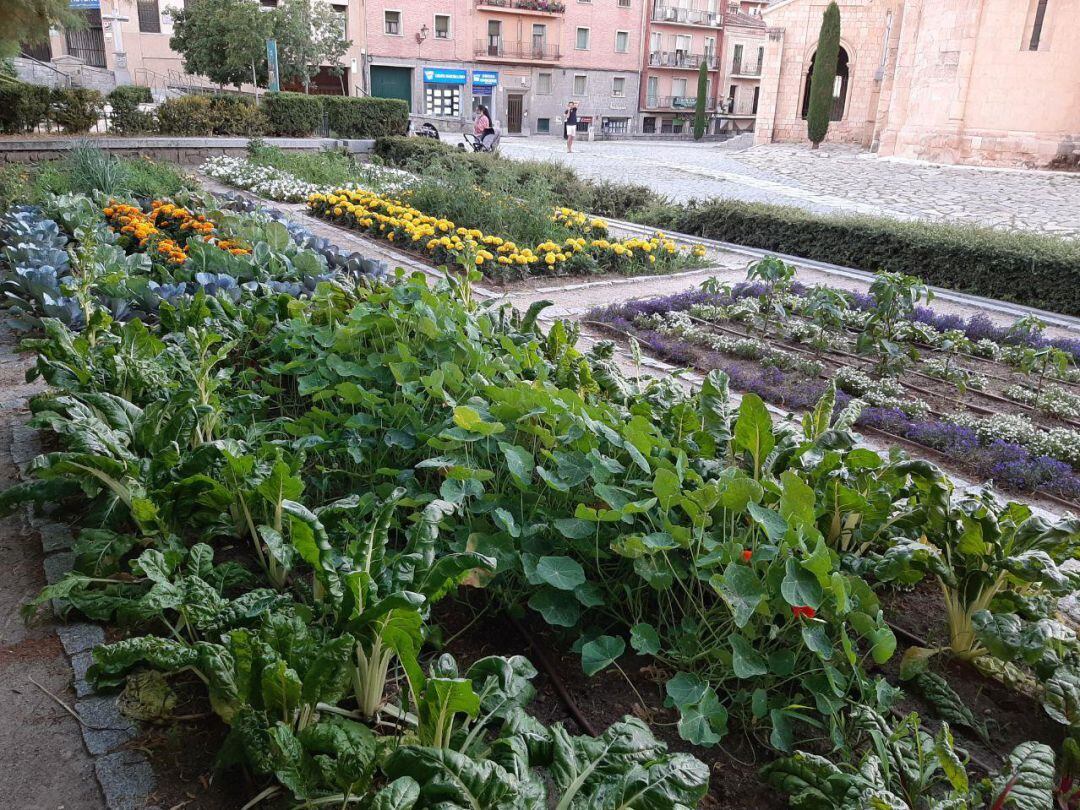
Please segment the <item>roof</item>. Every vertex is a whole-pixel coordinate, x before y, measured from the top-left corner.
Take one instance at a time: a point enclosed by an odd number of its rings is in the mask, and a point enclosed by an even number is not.
[[[751,28],[758,28],[763,29],[766,27],[764,21],[758,15],[752,15],[741,12],[734,12],[728,11],[724,13],[724,26],[734,25]]]

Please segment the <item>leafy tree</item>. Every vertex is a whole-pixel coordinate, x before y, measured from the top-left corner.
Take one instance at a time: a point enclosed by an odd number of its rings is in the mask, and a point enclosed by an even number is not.
[[[69,29],[76,29],[84,26],[84,19],[82,15],[70,9],[69,0],[1,0],[0,5],[0,16],[3,20],[3,25],[0,29],[0,59],[8,58],[18,55],[22,44],[32,45],[48,40],[50,27],[63,27]]]
[[[270,35],[271,22],[269,13],[263,12],[257,0],[198,0],[187,8],[173,10],[174,32],[170,40],[170,47],[183,56],[185,71],[190,74],[204,75],[217,84],[239,86],[244,83],[265,84],[267,77],[265,41]]]
[[[706,57],[700,66],[698,79],[696,103],[695,108],[695,116],[693,124],[693,132],[695,140],[700,140],[705,133],[706,123],[705,109],[706,107],[706,98],[708,90],[708,66]]]
[[[344,35],[343,16],[322,0],[287,0],[274,13],[274,35],[277,41],[279,68],[282,82],[296,81],[304,85],[305,93],[309,90],[311,80],[319,71],[321,65],[328,65],[334,74],[340,76],[343,72],[342,58],[351,43]]]
[[[839,51],[840,31],[840,13],[836,2],[831,2],[824,12],[814,63],[809,92],[809,105],[807,118],[808,134],[815,150],[825,138],[827,133],[833,101],[833,92]]]

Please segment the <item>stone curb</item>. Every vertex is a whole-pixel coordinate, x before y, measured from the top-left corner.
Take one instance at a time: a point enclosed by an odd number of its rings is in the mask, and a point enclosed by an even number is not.
[[[96,695],[85,675],[92,662],[92,649],[105,642],[105,633],[99,625],[83,622],[57,624],[55,629],[72,669],[72,682],[77,699],[73,708],[79,718],[83,742],[93,761],[95,772],[108,810],[161,810],[146,805],[156,783],[150,763],[141,752],[119,748],[137,736],[138,726],[120,713],[115,695]],[[64,577],[72,568],[75,556],[71,549],[73,538],[69,528],[50,517],[35,515],[32,506],[26,506],[25,515],[31,528],[39,534],[45,556],[43,566],[47,582],[51,585]],[[29,480],[25,473],[26,463],[42,452],[38,432],[26,424],[12,424],[9,453],[22,481]],[[15,357],[14,348],[7,341],[0,348],[0,355]],[[60,617],[55,600],[52,607],[59,622]],[[21,407],[26,400],[20,400],[10,405]]]

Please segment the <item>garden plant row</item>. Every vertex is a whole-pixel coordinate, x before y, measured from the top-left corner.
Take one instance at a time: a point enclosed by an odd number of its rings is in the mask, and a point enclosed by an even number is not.
[[[667,297],[616,305],[592,313],[589,317],[637,338],[670,361],[726,370],[740,390],[753,392],[778,405],[805,411],[834,379],[843,401],[855,396],[867,403],[856,424],[929,447],[977,474],[1016,491],[1044,490],[1072,502],[1080,501],[1080,369],[1080,341],[1074,338],[1049,338],[1037,317],[1023,317],[1010,327],[996,327],[984,314],[969,318],[940,314],[924,305],[931,295],[916,277],[879,273],[865,295],[822,286],[807,288],[795,281],[795,268],[773,257],[750,265],[747,282],[725,287],[710,279],[698,290]]]
[[[69,195],[7,213],[2,226],[4,284],[50,391],[33,401],[34,422],[57,448],[32,462],[34,480],[0,494],[0,512],[24,503],[59,504],[79,516],[75,571],[37,599],[121,628],[125,638],[95,650],[91,679],[104,690],[156,671],[174,680],[194,672],[229,733],[222,764],[246,767],[265,799],[286,794],[307,805],[401,808],[671,808],[699,806],[708,788],[707,750],[737,732],[779,756],[762,774],[805,807],[1071,806],[1080,708],[1080,657],[1075,634],[1056,619],[1055,600],[1078,585],[1058,564],[1077,555],[1080,527],[1071,518],[1050,523],[987,492],[959,495],[935,466],[860,449],[851,430],[864,404],[827,386],[799,429],[773,423],[761,398],[748,394],[736,408],[721,371],[690,396],[672,382],[626,378],[607,343],[582,354],[572,324],[538,330],[539,305],[524,314],[474,301],[475,269],[451,273],[435,287],[422,276],[389,278],[363,257],[343,255],[301,229],[199,194],[158,201]],[[459,662],[438,645],[430,609],[462,587],[477,588],[500,609],[541,619],[578,651],[586,675],[617,667],[632,651],[658,666],[681,735],[699,754],[670,753],[639,718],[628,716],[592,739],[530,715],[535,670],[522,655]],[[934,666],[948,656],[1027,689],[1043,706],[1059,746],[1024,741],[981,781],[954,737],[979,727]],[[897,684],[879,669],[898,653],[885,595],[926,578],[939,586],[949,643],[934,649],[908,648]],[[894,713],[902,687],[940,696],[929,718]]]

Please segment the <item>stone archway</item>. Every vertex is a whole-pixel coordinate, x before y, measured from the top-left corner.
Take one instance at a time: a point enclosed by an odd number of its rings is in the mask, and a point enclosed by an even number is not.
[[[850,60],[847,49],[841,45],[838,52],[833,104],[830,114],[830,121],[841,121],[845,113],[850,74]],[[816,49],[811,58],[804,82],[801,110],[801,118],[806,119],[808,113],[810,84],[816,56]]]

